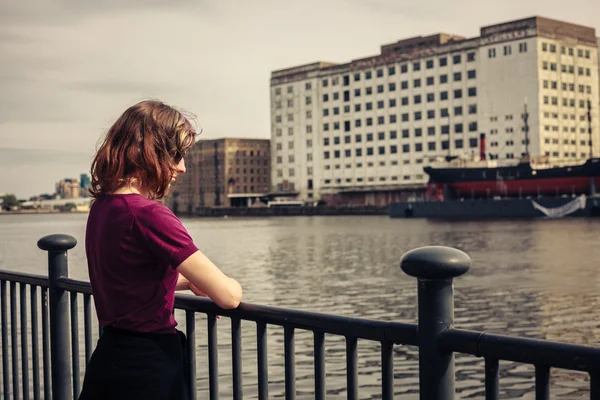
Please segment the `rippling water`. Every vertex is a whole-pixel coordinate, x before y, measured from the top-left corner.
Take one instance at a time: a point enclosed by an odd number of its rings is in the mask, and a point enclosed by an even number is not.
[[[416,322],[416,281],[400,272],[398,264],[403,252],[424,245],[442,245],[456,247],[468,253],[473,259],[472,271],[455,281],[455,326],[462,328],[599,346],[600,339],[598,290],[600,286],[600,247],[596,244],[600,231],[600,220],[579,219],[516,221],[445,222],[422,220],[393,220],[383,217],[280,217],[256,219],[185,219],[184,223],[199,247],[227,273],[239,280],[244,288],[246,302],[380,320]],[[66,233],[75,236],[80,243],[69,255],[71,277],[88,280],[83,243],[86,215],[0,215],[0,269],[46,274],[46,255],[35,247],[40,236],[52,233]],[[359,340],[359,395],[363,399],[380,398],[380,345]],[[418,397],[417,349],[396,345],[394,363],[396,398],[409,399]],[[345,398],[345,349],[343,338],[326,336],[327,398]],[[501,398],[533,398],[533,367],[501,361],[500,382]],[[313,388],[312,333],[299,331],[296,335],[296,371],[298,398],[310,398]],[[483,364],[481,359],[458,355],[457,360],[457,389],[459,398],[483,398]],[[283,397],[283,329],[269,326],[269,391],[272,398]],[[242,324],[244,392],[246,398],[256,398],[256,326],[249,322]],[[589,393],[587,375],[552,370],[552,398],[579,398]],[[231,398],[231,361],[229,319],[223,318],[219,323],[219,365],[221,398]],[[208,390],[207,375],[205,321],[198,315],[198,386],[201,393]]]

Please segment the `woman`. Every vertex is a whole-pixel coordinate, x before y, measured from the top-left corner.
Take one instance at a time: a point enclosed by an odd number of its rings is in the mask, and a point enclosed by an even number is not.
[[[188,399],[183,358],[182,333],[176,330],[173,312],[175,290],[191,289],[196,295],[207,296],[224,309],[236,308],[241,301],[242,289],[238,282],[226,276],[206,257],[200,252],[179,219],[164,205],[156,201],[164,197],[179,175],[185,173],[184,154],[195,142],[196,133],[187,118],[174,108],[157,101],[143,101],[127,109],[109,130],[92,163],[92,195],[95,199],[89,214],[86,231],[86,250],[90,280],[99,322],[104,329],[87,368],[80,399]]]

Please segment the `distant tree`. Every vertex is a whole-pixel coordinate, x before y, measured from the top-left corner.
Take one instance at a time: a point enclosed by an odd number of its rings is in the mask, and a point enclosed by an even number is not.
[[[20,207],[20,203],[14,194],[6,194],[3,198],[3,208],[7,210],[9,210],[13,208],[14,207]]]

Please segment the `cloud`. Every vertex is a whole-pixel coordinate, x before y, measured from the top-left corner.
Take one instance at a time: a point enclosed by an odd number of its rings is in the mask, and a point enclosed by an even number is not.
[[[544,0],[489,2],[465,0],[419,2],[415,0],[343,0],[290,2],[259,0],[244,2],[179,0],[166,2],[161,0],[117,0],[95,1],[65,0],[0,0],[0,147],[28,150],[69,150],[75,153],[92,154],[98,139],[129,105],[147,98],[157,98],[195,113],[204,131],[202,138],[231,136],[269,138],[270,134],[269,80],[271,71],[321,60],[341,63],[378,53],[381,45],[416,35],[424,35],[441,31],[467,36],[477,35],[480,26],[540,14],[599,28],[600,3],[596,0],[577,0],[568,6],[557,0]],[[34,159],[46,159],[40,154],[20,153],[26,163],[20,169],[34,176],[18,180],[24,189],[43,176],[52,184],[69,172],[49,162],[47,169]],[[7,186],[13,187],[13,175],[0,174],[0,192]],[[86,166],[71,165],[74,175]]]

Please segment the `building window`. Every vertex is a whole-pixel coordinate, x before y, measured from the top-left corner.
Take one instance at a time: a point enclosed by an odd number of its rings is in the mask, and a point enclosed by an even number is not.
[[[371,156],[375,153],[373,153],[373,149],[372,147],[368,147],[366,150],[366,154],[367,156]]]
[[[402,97],[401,100],[401,104],[404,106],[409,104],[409,98],[407,97]]]
[[[434,93],[429,93],[425,96],[427,96],[427,102],[433,102],[435,101],[435,97]]]
[[[478,126],[477,122],[472,122],[470,123],[469,124],[469,128],[468,128],[470,132],[476,132],[478,130]]]
[[[476,70],[470,70],[467,72],[468,78],[469,79],[475,79],[476,77]]]
[[[428,142],[428,150],[431,151],[435,151],[436,149],[436,143],[434,142]]]
[[[471,87],[473,88],[468,88],[468,96],[471,97],[477,96],[476,95],[477,91],[476,87]]]
[[[461,72],[455,72],[453,76],[454,81],[460,81],[462,80],[462,76]]]
[[[402,81],[401,84],[401,89],[408,89],[408,81]]]
[[[394,66],[392,66],[388,68],[388,76],[392,76],[396,74],[395,73],[396,71]]]
[[[470,105],[469,106],[469,114],[476,114],[477,112],[477,106],[476,104],[472,104]]]
[[[462,149],[463,147],[463,141],[462,139],[459,139],[455,140],[455,148],[458,149]]]
[[[522,53],[527,52],[527,43],[525,42],[519,44],[519,52]]]
[[[422,128],[415,128],[415,137],[422,137],[422,132],[423,134]]]
[[[281,88],[276,88],[275,91],[275,95],[280,95],[281,93]]]
[[[421,79],[415,79],[413,83],[413,87],[416,88],[422,87],[421,86]]]
[[[362,150],[361,148],[357,148],[356,150],[355,148],[355,154],[357,157],[361,157],[362,155]]]
[[[446,91],[442,91],[440,94],[440,99],[441,101],[448,100],[448,92]]]
[[[378,125],[381,125],[385,123],[384,118],[383,116],[380,116],[376,119],[378,119]]]
[[[418,111],[414,113],[414,120],[417,121],[421,120],[422,118],[422,112],[420,111]]]
[[[408,72],[408,68],[407,64],[403,64],[405,65],[402,65],[400,69],[401,69],[401,73],[406,73]]]
[[[389,83],[389,87],[388,89],[391,93],[391,91],[395,91],[396,89],[396,83]]]
[[[417,152],[421,152],[422,150],[422,144],[420,143],[416,143],[415,146],[415,151]]]
[[[430,119],[435,119],[435,110],[428,110],[427,113],[427,118]]]
[[[402,138],[409,138],[409,130],[407,129],[403,129],[402,132]]]
[[[467,62],[473,62],[475,61],[476,53],[474,52],[470,52],[468,53],[467,54]]]
[[[447,66],[447,57],[441,57],[439,60],[439,66],[442,67]]]
[[[376,76],[379,77],[383,77],[383,69],[380,69],[376,70]]]
[[[371,95],[372,93],[372,87],[368,87],[365,89],[366,95]]]
[[[420,63],[421,62],[414,62],[413,65],[413,71],[420,71],[421,68]]]
[[[421,95],[415,95],[414,98],[414,104],[420,104],[421,102]]]
[[[378,85],[377,88],[377,93],[383,93],[384,91],[384,86],[382,85]]]
[[[463,114],[463,110],[462,106],[456,106],[454,109],[454,115],[457,116],[461,116]]]
[[[545,43],[542,43],[542,51],[546,52],[548,47],[547,48],[547,43],[543,42]]]
[[[454,90],[454,99],[458,99],[462,98],[462,89],[458,89]]]
[[[329,98],[328,94],[323,94],[323,102],[327,102],[329,99]]]
[[[367,111],[372,110],[372,102],[367,102],[366,104],[365,102],[365,107]]]
[[[455,133],[463,133],[463,124],[458,123],[460,124],[455,124],[454,129]]]
[[[505,57],[507,55],[511,55],[512,49],[513,48],[509,45],[505,45],[504,48],[504,53]]]
[[[427,69],[431,69],[434,68],[434,61],[432,60],[427,60],[426,63],[426,67]]]
[[[496,50],[495,48],[492,48],[488,49],[488,57],[491,58],[495,58],[496,56]]]
[[[373,141],[373,133],[367,133],[366,136],[366,141],[368,142]]]
[[[396,105],[396,99],[389,99],[389,107],[395,107]]]
[[[453,58],[453,64],[460,64],[461,62],[461,56],[460,54],[458,55],[454,55]]]
[[[429,86],[434,85],[434,77],[427,77],[426,80],[426,85]]]
[[[377,103],[377,107],[378,109],[382,109],[384,108],[384,104],[385,104],[383,100],[379,100]]]
[[[366,80],[370,80],[372,77],[372,72],[370,71],[366,71],[365,74],[365,78]]]

